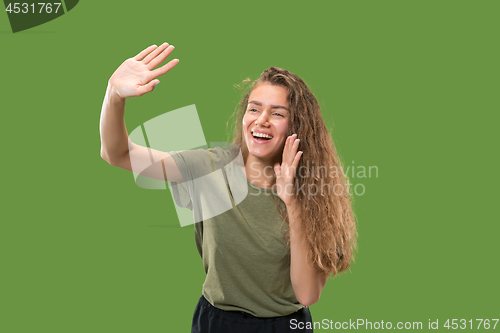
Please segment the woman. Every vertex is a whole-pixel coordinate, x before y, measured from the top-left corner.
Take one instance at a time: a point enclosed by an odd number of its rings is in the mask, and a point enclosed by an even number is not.
[[[234,191],[227,187],[233,206],[217,216],[201,218],[202,222],[195,224],[196,243],[207,274],[202,293],[193,317],[192,332],[312,332],[309,306],[317,302],[328,278],[349,269],[357,234],[348,187],[330,135],[323,121],[317,100],[300,78],[285,70],[273,67],[263,72],[256,82],[250,82],[250,89],[244,94],[239,107],[235,112],[234,144],[241,149],[243,160],[243,171],[248,183],[248,195],[239,204],[235,204]],[[153,45],[122,64],[110,78],[101,116],[101,156],[112,165],[132,171],[131,160],[151,159],[162,162],[163,175],[173,184],[175,203],[187,207],[204,200],[203,193],[198,193],[191,181],[214,172],[214,165],[219,164],[226,180],[230,169],[222,168],[233,160],[234,153],[220,149],[199,150],[169,153],[149,149],[130,142],[123,119],[125,98],[142,95],[152,91],[159,81],[157,77],[166,73],[179,62],[175,59],[155,70],[172,52],[173,47],[165,43],[159,47]]]

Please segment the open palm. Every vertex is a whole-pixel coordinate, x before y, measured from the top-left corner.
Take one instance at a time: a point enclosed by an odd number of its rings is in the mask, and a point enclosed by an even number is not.
[[[174,48],[166,42],[158,47],[154,45],[147,48],[134,57],[128,59],[122,63],[110,78],[109,83],[121,98],[125,98],[137,96],[141,96],[153,90],[155,85],[159,82],[158,77],[165,74],[171,69],[176,66],[179,61],[178,59],[172,60],[160,68],[156,69],[170,54]]]

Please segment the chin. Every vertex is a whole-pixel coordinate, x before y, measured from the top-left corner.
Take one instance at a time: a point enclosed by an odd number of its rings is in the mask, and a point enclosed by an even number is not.
[[[252,149],[250,150],[249,151],[249,155],[251,155],[257,158],[262,159],[273,159],[275,158],[277,154],[273,153],[263,152],[258,150]]]

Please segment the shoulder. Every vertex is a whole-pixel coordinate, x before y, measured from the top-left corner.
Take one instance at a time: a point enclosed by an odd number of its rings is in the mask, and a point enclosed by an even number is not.
[[[224,167],[235,159],[239,150],[237,151],[233,149],[227,149],[220,147],[216,147],[208,149],[209,156],[211,160],[214,164],[214,169],[218,169]]]
[[[222,147],[218,146],[206,149],[207,148],[170,152],[171,155],[185,179],[191,179],[205,175],[219,169],[223,168],[239,156],[239,147],[232,145]]]

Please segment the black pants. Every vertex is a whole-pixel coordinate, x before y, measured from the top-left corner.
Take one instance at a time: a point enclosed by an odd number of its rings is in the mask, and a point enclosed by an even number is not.
[[[296,312],[286,316],[267,318],[256,317],[241,311],[225,311],[217,308],[210,304],[206,298],[202,295],[199,300],[193,316],[192,329],[191,333],[284,333],[288,332],[293,333],[299,332],[308,333],[312,333],[313,329],[306,329],[306,323],[311,322],[310,327],[312,327],[312,318],[308,307],[304,307]],[[298,328],[303,326],[303,330]]]

